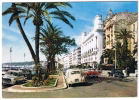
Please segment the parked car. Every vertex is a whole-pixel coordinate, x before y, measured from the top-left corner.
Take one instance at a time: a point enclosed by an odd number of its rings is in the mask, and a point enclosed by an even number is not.
[[[2,71],[2,79],[3,77],[7,72],[6,71]]]
[[[22,71],[9,70],[4,76],[3,74],[2,80],[2,84],[5,85],[9,84],[14,85],[19,83],[23,83],[27,81],[25,77],[22,75]]]
[[[68,86],[68,87],[73,84],[80,83],[86,83],[85,78],[81,71],[82,70],[76,69],[68,69],[65,74],[65,79]]]
[[[121,69],[112,69],[111,72],[108,72],[108,76],[119,77],[120,78],[124,78],[124,74]]]
[[[64,76],[66,72],[68,69],[72,69],[70,68],[64,68],[63,72]]]
[[[98,77],[100,75],[100,71],[95,70],[97,69],[89,68],[88,70],[84,70],[84,75],[87,77]]]

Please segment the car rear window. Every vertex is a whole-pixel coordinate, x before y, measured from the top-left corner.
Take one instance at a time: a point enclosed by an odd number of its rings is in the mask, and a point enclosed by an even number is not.
[[[75,74],[80,74],[80,71],[72,71],[71,73],[72,75]]]

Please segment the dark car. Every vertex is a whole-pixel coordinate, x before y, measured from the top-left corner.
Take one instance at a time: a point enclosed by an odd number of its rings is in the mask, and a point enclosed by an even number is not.
[[[111,72],[108,72],[108,76],[119,77],[120,78],[124,78],[124,74],[121,69],[112,69]]]

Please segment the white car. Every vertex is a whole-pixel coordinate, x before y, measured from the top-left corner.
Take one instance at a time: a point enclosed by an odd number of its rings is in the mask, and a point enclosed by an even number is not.
[[[8,72],[3,75],[2,80],[2,84],[5,85],[9,84],[13,85],[17,83],[18,82],[23,82],[27,80],[22,76],[22,71],[9,70]]]
[[[65,79],[68,86],[68,87],[73,84],[80,83],[86,83],[85,78],[81,71],[82,70],[76,69],[68,69],[65,74]]]

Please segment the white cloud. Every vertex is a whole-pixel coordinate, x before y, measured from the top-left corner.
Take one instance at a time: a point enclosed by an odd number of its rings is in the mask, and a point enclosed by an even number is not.
[[[89,32],[94,28],[91,26],[85,25],[83,30],[80,31],[82,32]]]
[[[87,18],[81,17],[77,17],[77,19],[79,19],[87,21],[92,21],[92,20]]]
[[[20,34],[20,31],[17,29],[13,27],[6,26],[2,26],[3,29],[9,30],[16,33]]]
[[[72,38],[75,38],[75,41],[78,47],[81,43],[81,36],[79,35],[75,35],[77,36],[72,36]]]
[[[17,37],[10,35],[2,33],[2,38],[4,38],[10,41],[17,41],[19,39]]]
[[[21,34],[18,28],[6,26],[2,26],[3,29],[9,30],[20,35],[21,35]],[[29,33],[33,33],[32,32],[31,30],[24,30],[26,35],[29,37],[34,37]]]
[[[92,21],[92,19],[85,18],[83,15],[75,15],[75,18],[78,19],[88,21]]]
[[[24,44],[24,42],[19,41],[21,42],[17,45],[12,45],[12,62],[24,62],[24,52],[26,56],[25,57],[25,61],[32,61],[33,60],[30,52],[26,44]],[[2,61],[3,63],[10,62],[10,50],[9,52],[11,45],[6,45],[2,47],[2,58],[3,56]],[[40,60],[44,60],[42,61],[46,60],[44,55],[40,52]],[[32,45],[33,47],[35,46],[33,45]],[[32,42],[31,44],[33,44]],[[20,45],[22,46],[19,46]]]

